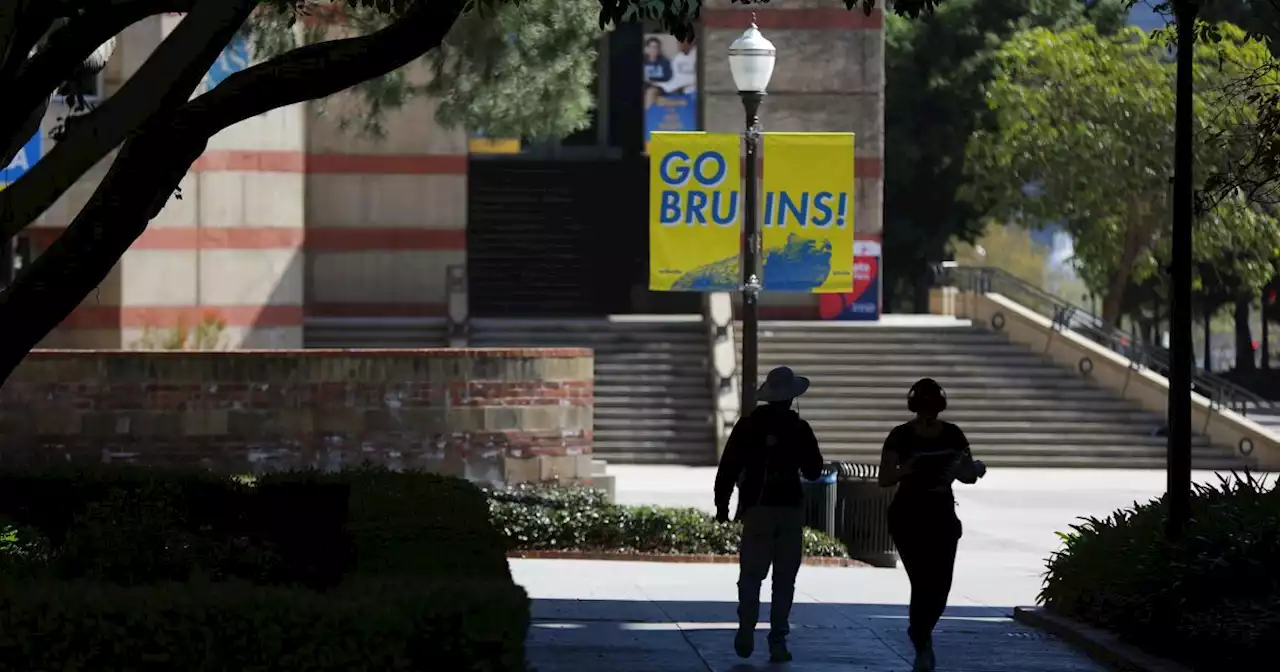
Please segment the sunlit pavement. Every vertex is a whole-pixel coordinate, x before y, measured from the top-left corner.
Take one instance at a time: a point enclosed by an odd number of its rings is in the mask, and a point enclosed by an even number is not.
[[[737,565],[661,564],[564,560],[513,560],[515,580],[526,587],[534,599],[534,621],[527,648],[534,667],[541,672],[739,671],[781,669],[809,672],[844,670],[904,672],[910,669],[911,646],[905,633],[906,578],[899,571],[856,568],[804,567],[799,574],[790,642],[795,661],[785,665],[769,665],[764,651],[765,625],[758,631],[756,656],[744,662],[733,653]],[[940,670],[971,672],[1069,672],[1102,670],[1062,643],[1011,621],[1007,609],[994,608],[957,596],[934,636]],[[767,604],[762,607],[762,620],[767,621]]]
[[[787,669],[814,672],[832,670],[909,671],[911,648],[905,636],[905,605],[909,592],[905,574],[900,570],[805,567],[800,572],[791,641],[796,660],[788,665],[768,665],[763,651],[745,663],[732,653],[737,566],[554,560],[513,560],[513,574],[535,600],[529,651],[535,667],[542,672],[593,670],[609,672]],[[1058,545],[1057,534],[1082,516],[1105,516],[1116,509],[1161,495],[1165,477],[1160,471],[995,469],[976,487],[957,486],[960,515],[965,525],[951,607],[936,633],[939,669],[961,672],[1060,672],[1102,669],[1057,640],[1010,621],[1012,606],[1034,604],[1046,558]],[[618,499],[621,503],[690,506],[710,510],[714,468],[610,467],[618,479]],[[1213,482],[1215,474],[1197,472],[1196,481]],[[758,648],[764,649],[764,629],[758,636]],[[761,618],[767,623],[767,604]]]

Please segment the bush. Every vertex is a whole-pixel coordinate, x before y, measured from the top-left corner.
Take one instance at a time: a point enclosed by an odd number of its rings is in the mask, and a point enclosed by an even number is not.
[[[529,602],[524,590],[508,581],[485,580],[433,582],[363,579],[326,593],[283,587],[260,587],[237,583],[196,583],[125,587],[89,582],[0,582],[0,670],[125,670],[165,672],[186,669],[213,672],[271,671],[278,672],[457,670],[483,672],[525,672],[524,642],[529,623]]]
[[[549,550],[679,554],[733,555],[737,553],[741,532],[740,524],[719,524],[711,516],[696,509],[646,506],[624,506],[609,503],[603,492],[589,488],[523,485],[504,490],[489,490],[489,506],[494,526],[505,536],[509,549],[519,551]],[[821,533],[806,529],[803,547],[807,556],[849,557],[842,543]]]
[[[111,466],[0,471],[0,528],[7,524],[28,550],[20,559],[24,571],[40,567],[63,579],[90,578],[127,585],[163,581],[182,581],[196,574],[216,581],[237,578],[260,583],[328,588],[352,573],[384,575],[510,577],[503,539],[490,524],[487,504],[481,491],[464,480],[420,472],[398,472],[368,467],[339,472],[300,471],[271,474],[248,482],[204,473]],[[9,571],[15,570],[16,552],[7,552]]]
[[[422,473],[398,473],[368,468],[335,473],[295,472],[270,475],[248,483],[209,474],[113,467],[3,472],[0,482],[0,670],[281,670],[524,670],[523,645],[530,615],[527,595],[511,581],[503,539],[490,524],[484,494],[466,481]]]
[[[350,498],[345,510],[346,530],[354,547],[355,571],[361,574],[494,577],[510,577],[503,540],[490,522],[485,498],[480,489],[465,480],[422,472],[393,472],[382,468],[364,467],[340,472],[292,472],[265,476],[256,481],[256,488],[276,487],[286,483],[339,483],[349,488]]]
[[[1197,486],[1193,498],[1193,523],[1183,541],[1173,544],[1165,539],[1166,501],[1158,500],[1116,512],[1105,519],[1090,518],[1061,536],[1065,547],[1051,557],[1040,601],[1049,609],[1111,631],[1151,653],[1181,661],[1198,670],[1248,669],[1272,657],[1271,646],[1280,639],[1280,510],[1280,490],[1247,473],[1236,480],[1222,479],[1217,486]]]

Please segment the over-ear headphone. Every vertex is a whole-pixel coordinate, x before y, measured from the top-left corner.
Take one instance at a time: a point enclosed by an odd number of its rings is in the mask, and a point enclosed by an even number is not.
[[[930,398],[938,400],[937,412],[945,411],[947,407],[947,397],[945,389],[933,379],[925,378],[916,382],[909,390],[907,397],[908,410],[913,413],[919,413],[919,398]]]

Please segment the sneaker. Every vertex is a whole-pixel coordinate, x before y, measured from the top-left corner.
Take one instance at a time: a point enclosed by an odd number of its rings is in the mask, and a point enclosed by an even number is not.
[[[934,672],[936,665],[936,659],[931,646],[917,650],[914,662],[913,672]]]
[[[738,656],[745,659],[750,657],[754,650],[754,630],[740,627],[735,635],[734,644],[734,649]]]
[[[779,641],[777,642],[770,642],[769,646],[770,652],[770,662],[775,663],[781,663],[790,662],[794,659],[787,647],[785,641]]]

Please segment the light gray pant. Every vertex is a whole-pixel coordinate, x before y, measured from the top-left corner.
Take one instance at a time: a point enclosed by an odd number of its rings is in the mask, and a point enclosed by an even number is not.
[[[740,628],[754,629],[759,619],[761,586],[772,565],[772,592],[769,642],[784,642],[789,632],[789,616],[794,599],[795,581],[802,559],[803,529],[804,513],[802,507],[779,507],[757,506],[749,509],[743,514],[743,532],[740,551],[739,606],[738,611]]]

